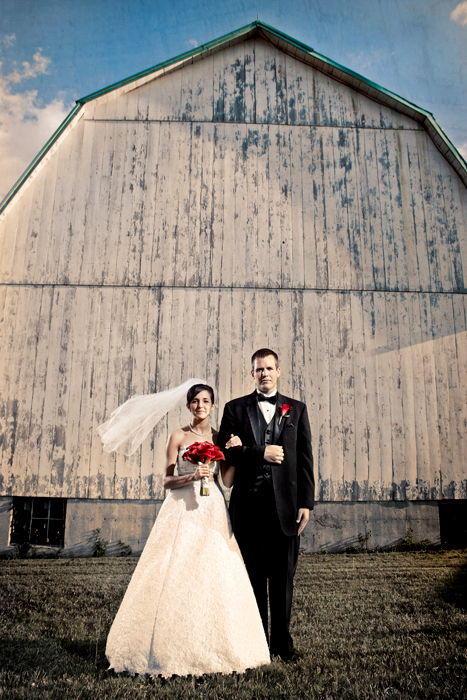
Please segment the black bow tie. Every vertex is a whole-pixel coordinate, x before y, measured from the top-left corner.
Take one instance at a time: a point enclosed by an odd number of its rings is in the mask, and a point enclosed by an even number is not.
[[[260,402],[265,401],[270,403],[274,405],[276,404],[277,395],[276,394],[272,396],[266,396],[260,393],[258,393],[258,401]]]

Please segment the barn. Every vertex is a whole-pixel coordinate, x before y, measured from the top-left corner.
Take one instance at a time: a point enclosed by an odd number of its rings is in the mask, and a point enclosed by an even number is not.
[[[225,401],[253,390],[248,359],[256,348],[267,346],[278,351],[282,368],[281,391],[307,402],[312,429],[318,501],[301,543],[306,551],[337,551],[364,541],[368,547],[389,547],[406,538],[460,544],[467,515],[467,300],[467,166],[430,113],[259,21],[84,98],[82,98],[0,205],[0,552],[29,541],[35,547],[61,548],[66,555],[89,554],[93,530],[109,542],[108,553],[118,553],[123,542],[140,552],[163,500],[162,480],[166,437],[188,417],[184,406],[169,413],[132,457],[104,453],[96,429],[128,396],[165,390],[193,376],[202,376],[217,389],[216,425]]]

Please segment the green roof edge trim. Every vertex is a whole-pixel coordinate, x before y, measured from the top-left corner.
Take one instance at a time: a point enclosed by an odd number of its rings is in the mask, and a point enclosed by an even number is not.
[[[422,117],[421,122],[427,121],[431,126],[467,174],[467,162],[460,154],[457,149],[438,124],[432,113],[374,82],[317,52],[305,44],[261,21],[257,20],[252,23],[184,53],[101,89],[77,100],[75,105],[62,123],[46,143],[28,167],[0,203],[0,215],[34,169],[38,165],[52,145],[82,108],[84,104],[137,80],[176,63],[192,58],[197,55],[240,37],[256,29],[261,29],[292,45],[311,56],[365,84],[417,113]]]
[[[50,148],[63,132],[76,115],[82,108],[82,104],[77,103],[52,135],[33,160],[0,203],[0,215],[5,208],[35,168],[44,157]]]
[[[84,104],[90,101],[130,83],[176,63],[193,57],[205,51],[210,50],[226,42],[242,36],[256,28],[257,25],[267,26],[258,21],[252,23],[200,46],[190,50],[170,59],[115,83],[109,86],[77,100],[77,102]]]

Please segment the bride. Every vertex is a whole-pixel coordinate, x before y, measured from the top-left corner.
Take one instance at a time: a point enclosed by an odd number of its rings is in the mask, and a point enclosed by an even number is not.
[[[206,466],[184,461],[182,456],[193,442],[216,442],[217,432],[210,425],[209,418],[214,406],[214,392],[210,386],[198,382],[188,390],[186,405],[191,414],[191,421],[171,434],[168,443],[164,486],[168,493],[157,518],[109,633],[105,652],[113,670],[156,676],[241,672],[270,662],[268,647],[253,591],[237,544],[233,534],[223,494],[218,481],[219,462]],[[220,469],[224,486],[231,487],[235,469],[222,463]],[[200,496],[200,479],[209,477],[209,496]],[[241,444],[238,438],[232,436],[231,445]],[[98,429],[104,441],[105,424]]]

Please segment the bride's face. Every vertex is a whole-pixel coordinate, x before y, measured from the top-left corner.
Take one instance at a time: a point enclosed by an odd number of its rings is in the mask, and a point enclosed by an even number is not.
[[[210,414],[214,406],[211,400],[210,394],[207,390],[203,390],[195,396],[187,406],[194,417],[200,420],[207,418]]]

